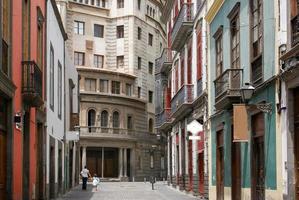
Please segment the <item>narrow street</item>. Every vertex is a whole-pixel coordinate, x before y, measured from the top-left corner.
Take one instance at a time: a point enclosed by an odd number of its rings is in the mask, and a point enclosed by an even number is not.
[[[79,185],[73,189],[68,193],[58,200],[74,200],[78,199],[83,200],[93,200],[97,199],[106,200],[189,200],[196,199],[195,197],[179,191],[171,187],[167,186],[167,184],[162,182],[155,183],[155,190],[152,190],[150,182],[145,183],[141,182],[103,182],[100,184],[100,188],[97,192],[90,183],[88,186],[88,190],[83,192],[80,185]]]

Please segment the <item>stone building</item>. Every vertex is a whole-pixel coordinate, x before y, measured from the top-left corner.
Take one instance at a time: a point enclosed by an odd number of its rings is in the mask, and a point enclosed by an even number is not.
[[[92,174],[96,174],[103,178],[116,178],[120,180],[142,181],[146,178],[153,176],[162,178],[164,174],[164,149],[160,144],[159,137],[155,134],[154,125],[155,120],[154,99],[155,94],[154,79],[154,62],[163,49],[165,42],[165,27],[160,21],[160,1],[130,0],[80,0],[72,1],[60,0],[57,1],[69,39],[67,47],[80,76],[79,92],[80,96],[80,139],[82,167],[86,165]]]

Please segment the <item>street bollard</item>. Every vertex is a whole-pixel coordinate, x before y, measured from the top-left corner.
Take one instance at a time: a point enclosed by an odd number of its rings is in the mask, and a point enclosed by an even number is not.
[[[146,178],[144,178],[144,183],[146,183]]]
[[[150,181],[152,185],[152,190],[154,190],[154,188],[155,178],[153,177],[151,177]]]

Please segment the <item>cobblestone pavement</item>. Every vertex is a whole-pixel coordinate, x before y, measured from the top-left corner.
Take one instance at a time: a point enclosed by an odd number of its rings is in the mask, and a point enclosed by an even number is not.
[[[68,193],[59,199],[60,200],[97,200],[95,199],[104,200],[192,200],[196,198],[189,194],[184,193],[177,190],[171,187],[166,184],[158,181],[155,185],[155,190],[152,190],[150,183],[136,182],[102,182],[98,191],[95,190],[92,185],[88,185],[88,191],[81,191],[81,185],[77,186]]]

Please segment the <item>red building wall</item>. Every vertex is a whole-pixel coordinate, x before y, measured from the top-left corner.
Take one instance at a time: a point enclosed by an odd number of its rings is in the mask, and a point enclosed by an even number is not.
[[[12,0],[12,48],[13,81],[17,88],[15,92],[14,103],[14,112],[16,113],[24,110],[24,105],[22,101],[22,53],[22,0]],[[13,169],[12,191],[13,191],[12,198],[15,200],[19,200],[23,199],[23,131],[15,128],[14,126],[13,137]],[[36,108],[30,108],[30,143],[28,147],[30,155],[28,160],[29,164],[29,199],[33,198],[33,189],[39,187],[36,185],[37,163],[37,148],[36,131],[37,129]],[[30,5],[30,53],[30,60],[37,61],[37,8],[39,7],[44,17],[45,17],[45,0],[27,0]],[[45,41],[45,36],[46,31],[44,22],[43,30],[44,40]],[[45,48],[45,43],[43,41],[43,52]],[[43,63],[44,63],[45,53],[43,53]]]

